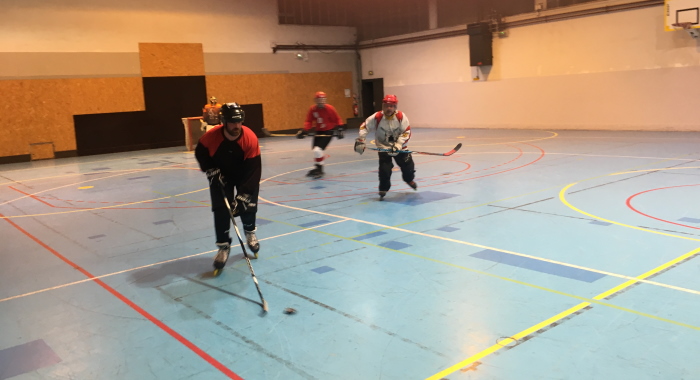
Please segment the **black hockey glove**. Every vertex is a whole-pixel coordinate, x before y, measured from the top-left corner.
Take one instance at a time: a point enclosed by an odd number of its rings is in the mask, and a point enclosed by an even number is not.
[[[359,138],[355,140],[354,150],[358,153],[362,155],[365,149],[365,144],[364,139],[359,139]]]
[[[389,152],[388,153],[389,156],[394,157],[398,155],[399,153],[399,149],[395,146],[397,145],[392,145]]]
[[[296,134],[296,138],[301,139],[302,139],[306,136],[306,132],[302,129],[300,129]]]
[[[344,137],[344,125],[338,125],[336,129],[334,131],[334,135],[335,135],[337,139],[343,139]]]
[[[233,211],[235,217],[245,212],[249,209],[255,207],[256,205],[255,203],[251,203],[252,199],[250,195],[246,194],[239,194],[234,198]]]
[[[219,177],[221,177],[223,182],[223,178],[221,175],[220,169],[218,168],[211,168],[206,171],[206,175],[208,180],[209,180],[210,185],[213,185],[214,183],[219,184]]]

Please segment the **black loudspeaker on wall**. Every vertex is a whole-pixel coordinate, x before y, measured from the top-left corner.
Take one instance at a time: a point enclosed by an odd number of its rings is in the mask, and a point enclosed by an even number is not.
[[[467,33],[469,36],[470,66],[490,66],[493,64],[492,45],[492,35],[489,23],[475,23],[467,25]]]

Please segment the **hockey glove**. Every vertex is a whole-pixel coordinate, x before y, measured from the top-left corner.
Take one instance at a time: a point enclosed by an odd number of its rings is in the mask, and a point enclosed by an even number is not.
[[[337,139],[343,139],[344,137],[344,125],[339,125],[335,131],[335,135]]]
[[[234,198],[233,210],[234,216],[240,215],[242,213],[246,212],[247,210],[256,206],[256,204],[251,202],[252,199],[250,195],[246,194],[239,194]]]
[[[399,153],[399,149],[394,145],[393,144],[389,152],[387,152],[389,156],[394,157],[398,155]]]
[[[301,139],[302,139],[306,136],[306,132],[302,129],[300,129],[296,134],[296,138]]]
[[[359,139],[359,138],[355,140],[354,150],[358,153],[362,155],[365,149],[365,143],[363,139]]]
[[[206,175],[208,180],[209,180],[210,185],[213,185],[214,183],[219,184],[219,178],[221,175],[220,169],[218,168],[211,168],[206,171]],[[223,178],[222,176],[222,180],[223,182]]]

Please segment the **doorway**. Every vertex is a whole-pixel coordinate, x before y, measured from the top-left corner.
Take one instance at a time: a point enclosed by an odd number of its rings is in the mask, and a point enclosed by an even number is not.
[[[365,119],[374,113],[382,110],[381,101],[384,97],[383,78],[378,78],[376,79],[368,79],[362,80],[362,111],[363,119]]]

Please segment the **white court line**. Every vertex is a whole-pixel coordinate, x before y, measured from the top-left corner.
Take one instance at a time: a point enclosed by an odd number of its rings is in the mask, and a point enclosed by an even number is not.
[[[50,165],[40,166],[28,168],[15,169],[3,171],[2,173],[6,173],[22,171],[30,170],[49,169],[74,165],[87,165],[96,163],[111,162],[109,161],[129,160],[134,158],[147,157],[153,157],[161,155],[172,154],[193,154],[193,152],[185,151],[175,151],[167,153],[161,153],[145,155],[138,155],[131,157],[123,158],[117,158],[101,160],[89,161],[78,161],[64,164],[54,165]],[[74,159],[80,157],[71,157]]]
[[[159,262],[115,272],[102,275],[56,286],[43,289],[9,297],[0,300],[0,303],[45,292],[63,288],[103,278],[151,267],[186,259],[199,256],[216,251],[215,249],[208,251]],[[259,241],[263,241],[290,235],[321,227],[323,227],[343,222],[347,220],[346,219],[307,228],[303,228],[299,230],[270,237],[259,239]]]
[[[693,294],[700,295],[700,291],[671,285],[624,275],[558,261],[516,252],[474,243],[444,237],[405,229],[373,222],[348,217],[312,210],[295,207],[270,201],[261,197],[259,199],[270,203],[280,207],[284,207],[289,209],[322,215],[370,225],[392,230],[451,242],[501,252],[545,262],[556,264],[572,268],[588,271],[622,279],[635,281],[667,288]],[[261,181],[261,184],[268,180],[277,177],[275,176]],[[279,176],[300,170],[295,170],[287,173],[279,174]]]

